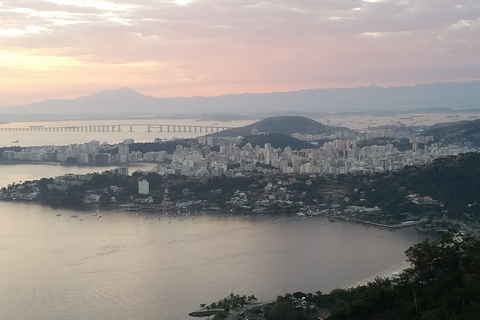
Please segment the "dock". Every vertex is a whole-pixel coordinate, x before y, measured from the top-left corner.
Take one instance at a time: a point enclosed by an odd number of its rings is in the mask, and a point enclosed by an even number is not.
[[[377,227],[389,229],[395,229],[407,227],[414,226],[420,223],[420,221],[409,221],[394,225],[390,225],[362,220],[353,218],[349,218],[348,221],[352,221],[356,223],[360,223]]]
[[[222,309],[209,309],[205,307],[202,308],[196,311],[190,313],[187,315],[194,317],[203,317],[222,313],[226,310]]]

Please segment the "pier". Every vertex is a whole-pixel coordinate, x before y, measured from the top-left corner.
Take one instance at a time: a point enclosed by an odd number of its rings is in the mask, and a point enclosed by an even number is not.
[[[420,221],[409,221],[394,225],[390,225],[363,220],[352,218],[350,218],[346,221],[351,221],[356,223],[360,223],[366,225],[374,226],[376,227],[388,229],[393,230],[400,228],[411,227],[409,226],[414,226],[420,223]]]
[[[116,125],[108,124],[103,124],[99,125],[86,125],[64,126],[40,126],[18,127],[10,127],[0,126],[0,131],[19,131],[42,132],[119,132],[125,131],[132,132],[137,131],[150,132],[170,132],[175,133],[179,132],[198,133],[214,133],[229,129],[230,127],[207,125],[195,125],[173,124],[114,124]]]

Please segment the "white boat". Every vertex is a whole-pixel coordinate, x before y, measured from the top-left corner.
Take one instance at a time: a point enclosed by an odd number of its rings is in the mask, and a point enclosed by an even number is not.
[[[93,213],[92,216],[97,216],[99,212],[99,210],[95,210],[97,211]]]

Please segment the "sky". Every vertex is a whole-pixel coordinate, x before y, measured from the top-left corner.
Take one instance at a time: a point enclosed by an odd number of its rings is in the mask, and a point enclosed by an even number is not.
[[[280,92],[319,88],[353,88],[373,84],[384,87],[407,86],[428,83],[480,80],[480,0],[263,0],[0,0],[0,107],[19,105],[50,99],[70,99],[109,89],[128,87],[154,97],[214,96],[227,94]]]

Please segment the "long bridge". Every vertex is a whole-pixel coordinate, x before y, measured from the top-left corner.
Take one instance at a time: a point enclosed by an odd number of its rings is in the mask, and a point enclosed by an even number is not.
[[[124,131],[133,132],[137,130],[143,130],[146,132],[177,132],[200,133],[214,133],[232,128],[230,127],[211,125],[195,125],[173,124],[103,124],[99,125],[82,125],[60,126],[38,126],[34,125],[27,127],[4,127],[0,126],[0,131],[24,131],[47,132],[51,131],[64,132],[120,132]]]

